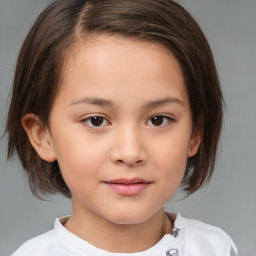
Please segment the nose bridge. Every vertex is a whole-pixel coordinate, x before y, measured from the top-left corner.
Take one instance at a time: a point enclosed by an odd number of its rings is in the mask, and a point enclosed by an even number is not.
[[[143,140],[143,136],[141,128],[138,125],[130,123],[129,124],[121,125],[117,128],[115,135],[116,136],[115,140],[115,144],[113,156],[114,161],[118,163],[122,163],[128,165],[140,165],[144,163],[146,159],[145,148],[144,150]]]

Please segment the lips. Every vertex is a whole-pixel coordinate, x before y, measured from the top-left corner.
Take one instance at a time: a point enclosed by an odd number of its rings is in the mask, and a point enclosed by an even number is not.
[[[111,181],[104,182],[107,186],[116,192],[121,195],[128,196],[133,196],[138,195],[152,184],[152,182],[139,178],[128,179],[122,178],[121,179],[109,180]]]

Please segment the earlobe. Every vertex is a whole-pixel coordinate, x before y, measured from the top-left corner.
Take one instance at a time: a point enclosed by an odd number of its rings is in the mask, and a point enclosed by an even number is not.
[[[199,147],[201,143],[202,135],[202,129],[198,128],[195,128],[190,138],[188,150],[188,154],[187,156],[188,158],[192,157],[197,154]]]
[[[26,132],[31,144],[38,154],[42,159],[48,162],[52,162],[56,160],[55,150],[54,149],[52,139],[48,128],[43,125],[39,117],[36,115],[32,113],[28,113],[22,117],[22,125],[25,131]]]

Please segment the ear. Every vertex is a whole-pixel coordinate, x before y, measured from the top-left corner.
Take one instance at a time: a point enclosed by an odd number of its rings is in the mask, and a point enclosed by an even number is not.
[[[55,150],[54,149],[52,140],[49,129],[44,126],[38,116],[32,113],[28,113],[22,117],[22,125],[25,131],[26,132],[31,144],[38,154],[42,159],[48,162],[52,162],[56,160]]]
[[[188,152],[187,157],[189,158],[195,156],[198,151],[202,138],[202,130],[201,126],[198,125],[198,126],[194,128],[190,138],[188,149]]]

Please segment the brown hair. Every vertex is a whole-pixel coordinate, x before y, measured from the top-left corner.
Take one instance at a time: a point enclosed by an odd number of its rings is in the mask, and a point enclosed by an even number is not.
[[[164,45],[174,54],[181,65],[189,97],[194,125],[199,125],[202,130],[202,140],[198,153],[187,161],[187,167],[182,184],[183,190],[190,194],[194,192],[210,179],[213,170],[222,121],[222,106],[223,100],[216,69],[211,50],[203,33],[198,25],[188,12],[174,1],[170,0],[57,0],[42,12],[26,37],[20,52],[17,63],[13,86],[12,98],[9,111],[6,130],[9,134],[8,153],[9,159],[16,149],[21,162],[28,174],[31,188],[34,194],[43,193],[53,193],[60,192],[66,196],[70,197],[70,191],[63,179],[57,161],[49,163],[42,160],[31,145],[21,123],[21,118],[27,113],[33,113],[38,115],[44,125],[48,126],[48,118],[58,87],[64,58],[70,47],[79,39],[86,40],[86,36],[92,34],[103,34],[118,35],[139,40],[153,42]]]

